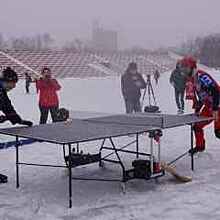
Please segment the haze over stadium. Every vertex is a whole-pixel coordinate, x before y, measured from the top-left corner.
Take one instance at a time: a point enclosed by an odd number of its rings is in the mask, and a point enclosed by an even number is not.
[[[71,1],[47,0],[21,0],[17,1],[9,0],[8,1],[0,0],[1,6],[1,13],[0,20],[1,32],[8,36],[12,36],[17,35],[21,36],[26,35],[31,35],[44,32],[48,32],[53,35],[60,44],[75,37],[86,39],[91,38],[91,28],[93,19],[98,19],[103,26],[111,29],[115,29],[119,31],[119,40],[120,48],[124,48],[138,45],[147,48],[156,48],[162,46],[173,46],[189,38],[215,32],[220,28],[219,18],[220,20],[219,10],[220,2],[217,0],[208,1],[194,0],[195,1],[187,0],[182,1],[178,0],[159,1],[161,0],[140,0],[136,1],[120,0],[102,1],[104,0],[75,0]]]

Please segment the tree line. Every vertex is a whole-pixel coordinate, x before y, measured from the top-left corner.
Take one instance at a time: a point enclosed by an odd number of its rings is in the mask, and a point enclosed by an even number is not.
[[[212,34],[202,37],[197,37],[197,38],[193,40],[189,40],[183,43],[179,49],[180,49],[179,52],[183,55],[187,54],[191,54],[198,58],[200,62],[201,63],[210,67],[220,67],[220,35],[219,33],[217,34]]]
[[[5,39],[3,35],[0,32],[0,48],[1,50],[5,50],[9,49],[10,50],[47,50],[51,48],[54,42],[54,41],[53,37],[49,34],[48,33],[40,34],[34,36],[28,37],[30,36],[16,37],[12,37],[8,39]]]
[[[0,50],[50,50],[56,48],[56,41],[54,37],[50,34],[48,33],[39,34],[32,36],[10,37],[12,38],[6,39],[0,32]],[[62,45],[58,48],[60,49],[68,51],[78,52],[92,49],[86,43],[81,40],[77,38],[74,39],[69,41],[67,41]]]

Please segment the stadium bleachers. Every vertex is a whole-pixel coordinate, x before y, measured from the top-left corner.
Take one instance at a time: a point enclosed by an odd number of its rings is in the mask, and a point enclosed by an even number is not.
[[[156,69],[160,72],[165,72],[175,67],[175,61],[166,54],[143,54],[143,55],[132,53],[125,53],[121,52],[115,53],[88,53],[84,52],[78,53],[73,52],[61,51],[49,50],[51,51],[5,51],[8,55],[21,62],[29,67],[34,70],[40,73],[41,69],[46,66],[50,67],[55,77],[60,78],[77,78],[100,77],[105,77],[109,75],[114,74],[120,75],[126,70],[128,63],[132,61],[137,62],[138,66],[139,72],[143,74],[152,74]],[[13,60],[7,57],[0,53],[0,66],[7,67],[5,66],[10,66],[16,70],[19,74],[19,77],[23,77],[25,72],[27,72],[27,69]],[[106,71],[102,71],[102,69],[96,68],[89,66],[89,64],[97,64],[103,66]],[[108,71],[110,67],[111,71]]]

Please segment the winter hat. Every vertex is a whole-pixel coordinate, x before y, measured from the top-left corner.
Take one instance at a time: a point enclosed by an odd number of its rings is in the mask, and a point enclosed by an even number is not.
[[[17,83],[18,81],[18,76],[16,72],[12,69],[9,67],[7,67],[7,68],[3,70],[0,78],[2,81],[9,82],[13,82]]]

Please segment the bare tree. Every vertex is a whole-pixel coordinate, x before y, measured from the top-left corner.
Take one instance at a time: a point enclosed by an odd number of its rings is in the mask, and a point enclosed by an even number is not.
[[[44,33],[42,36],[43,49],[50,49],[52,45],[52,44],[54,41],[54,40],[50,34],[48,33]]]
[[[51,48],[52,44],[54,41],[50,34],[46,33],[42,35],[40,34],[37,35],[32,37],[23,37],[11,38],[10,41],[11,49],[18,50],[47,50]]]
[[[213,67],[220,67],[220,34],[214,34],[203,37],[199,37],[194,40],[187,40],[189,41],[183,43],[181,47],[181,52],[183,55],[187,54],[191,54],[197,57],[200,61],[202,63],[208,66]]]
[[[89,50],[89,46],[88,48],[81,39],[77,38],[71,41],[66,42],[64,46],[63,47],[64,50],[69,51],[77,52],[81,52]]]
[[[0,32],[0,48],[1,50],[5,49],[6,45],[6,43],[2,34]]]

